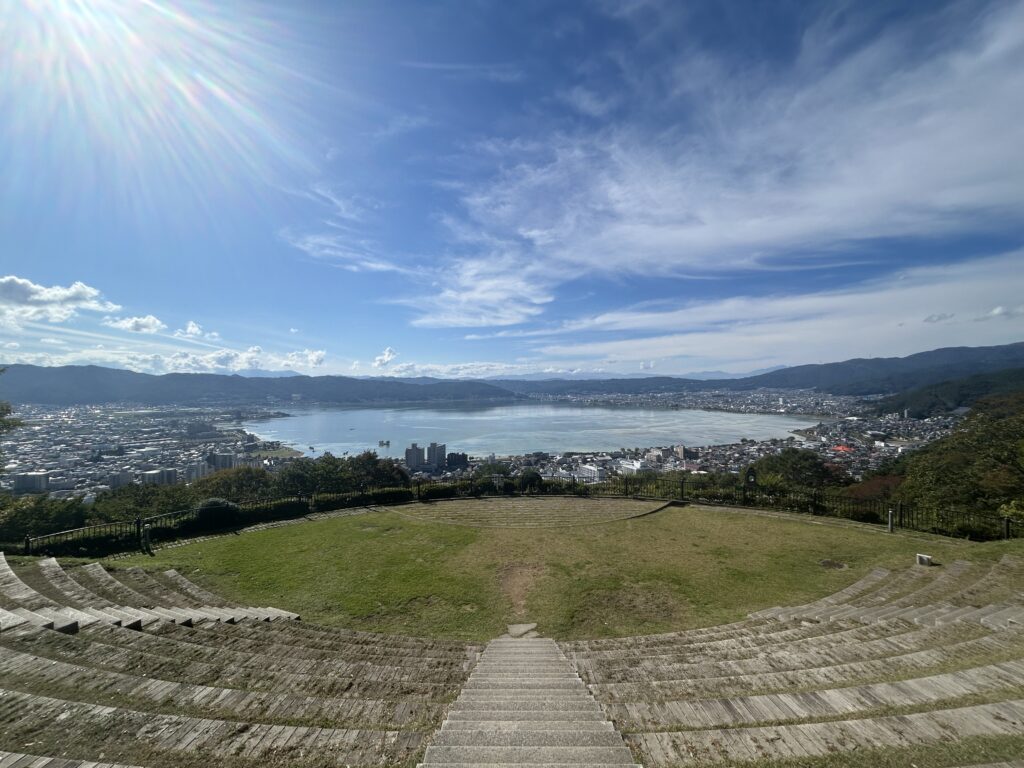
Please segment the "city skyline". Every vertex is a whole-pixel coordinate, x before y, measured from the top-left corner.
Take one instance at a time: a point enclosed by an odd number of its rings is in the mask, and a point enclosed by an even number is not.
[[[750,4],[595,3],[566,8],[543,4],[299,3],[285,10],[249,1],[227,8],[204,0],[89,0],[72,6],[54,1],[20,6],[0,25],[0,200],[0,363],[93,364],[152,372],[287,370],[310,374],[475,377],[575,371],[678,374],[708,370],[743,372],[775,366],[910,354],[940,347],[1002,344],[1024,340],[1024,155],[1018,137],[1024,110],[1024,1],[959,4]]]

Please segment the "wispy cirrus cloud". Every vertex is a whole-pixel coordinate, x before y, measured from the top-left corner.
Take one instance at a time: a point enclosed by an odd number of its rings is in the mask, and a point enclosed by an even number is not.
[[[476,79],[498,83],[517,83],[524,79],[525,73],[521,65],[515,62],[451,62],[429,61],[403,61],[400,66],[410,69],[434,73],[445,77],[463,79]]]
[[[1024,158],[1015,127],[1024,117],[1024,2],[942,10],[912,24],[891,23],[876,35],[862,36],[827,13],[805,32],[798,55],[785,63],[745,62],[697,48],[682,58],[667,59],[657,77],[622,55],[619,75],[631,102],[613,118],[572,128],[554,127],[538,142],[529,135],[488,139],[480,152],[501,158],[495,172],[482,181],[464,183],[459,193],[464,214],[450,218],[459,255],[449,260],[456,276],[494,273],[492,242],[514,244],[518,271],[537,275],[526,291],[519,280],[495,280],[488,290],[462,294],[444,285],[427,303],[417,325],[508,325],[538,317],[562,285],[582,273],[595,277],[724,275],[770,269],[786,271],[856,262],[860,246],[883,240],[935,238],[1004,230],[1015,225],[1024,206]],[[597,117],[611,110],[584,86],[568,92],[577,109]],[[934,39],[927,48],[914,44],[923,26]],[[686,117],[666,121],[667,113]]]
[[[332,186],[321,182],[294,193],[312,202],[325,211],[325,218],[316,226],[303,231],[287,228],[279,232],[279,237],[289,245],[315,259],[351,272],[389,272],[412,273],[416,272],[383,253],[384,249],[369,233],[373,228],[371,220],[375,212],[380,206],[379,202],[360,196],[343,194]]]
[[[1024,337],[1024,312],[1006,309],[1024,290],[1024,250],[955,265],[903,269],[898,275],[829,291],[763,296],[738,296],[712,301],[692,301],[676,308],[658,311],[625,309],[570,321],[551,333],[558,336],[537,347],[543,355],[558,359],[583,359],[591,363],[659,361],[688,361],[687,365],[710,363],[742,366],[755,360],[760,365],[812,363],[859,357],[902,355],[944,346],[977,346],[977,324],[955,318],[974,318],[995,299],[1008,301],[985,314],[1007,320],[994,329],[986,344],[1012,343]],[[921,322],[922,317],[946,315],[943,322]],[[943,306],[943,313],[931,311]]]

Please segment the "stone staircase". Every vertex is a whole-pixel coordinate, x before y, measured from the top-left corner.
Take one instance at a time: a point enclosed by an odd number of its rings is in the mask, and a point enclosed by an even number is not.
[[[489,643],[425,755],[419,768],[448,768],[532,766],[551,768],[558,766],[637,766],[631,753],[557,645],[551,639],[506,637],[494,640]]]

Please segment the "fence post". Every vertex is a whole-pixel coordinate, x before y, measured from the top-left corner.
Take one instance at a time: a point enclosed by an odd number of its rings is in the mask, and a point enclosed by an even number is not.
[[[1004,516],[1003,521],[1003,538],[1007,540],[1011,538],[1011,516]]]
[[[28,535],[26,535],[24,545],[25,555],[32,555],[31,546],[31,537]]]
[[[904,510],[903,501],[897,502],[898,520],[899,527],[902,528],[904,527]]]
[[[894,512],[891,507],[888,511],[888,532],[893,534],[894,526]]]
[[[685,501],[685,478],[680,477],[680,501]]]
[[[416,481],[416,497],[418,501],[421,500],[421,487],[422,483],[420,481]]]

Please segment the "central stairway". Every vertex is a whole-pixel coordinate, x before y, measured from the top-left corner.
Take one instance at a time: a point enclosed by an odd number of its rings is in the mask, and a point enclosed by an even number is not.
[[[607,719],[570,663],[552,640],[543,638],[500,638],[490,642],[425,754],[421,768],[485,766],[508,768],[512,766],[539,766],[553,768],[557,766],[638,767],[621,737]]]

